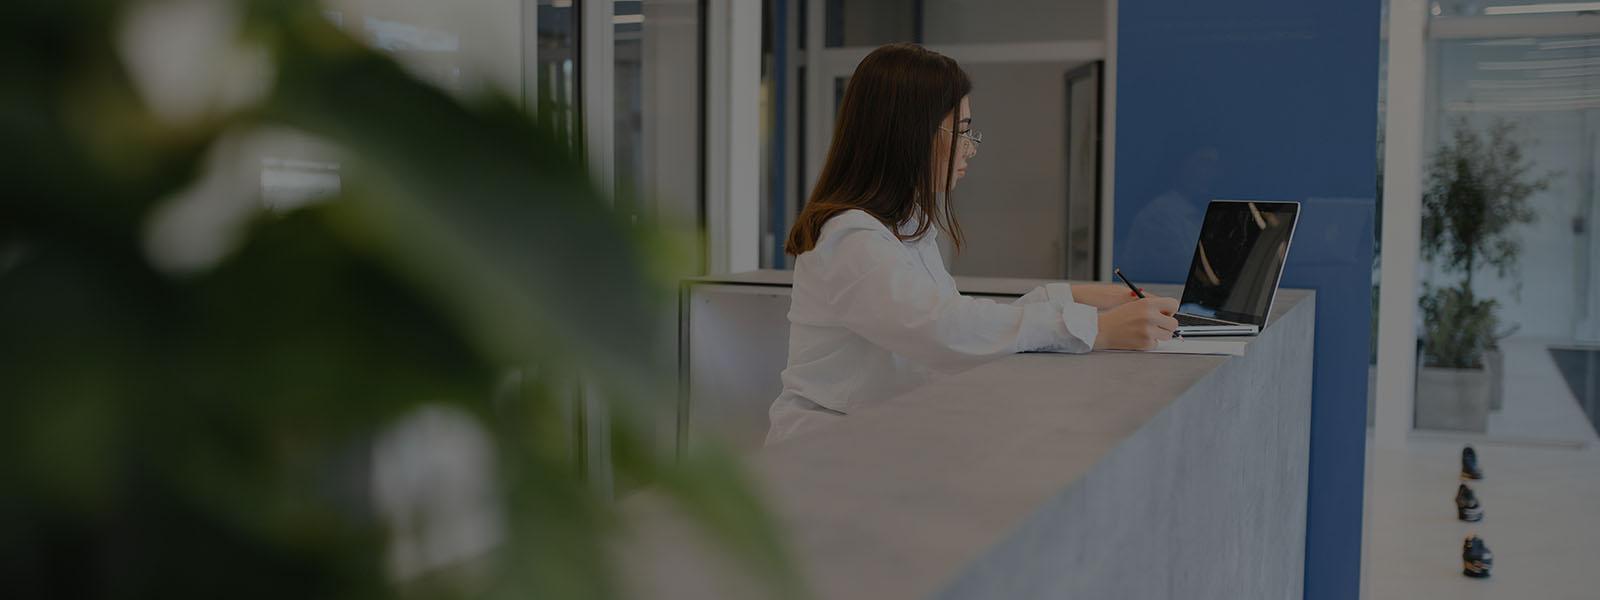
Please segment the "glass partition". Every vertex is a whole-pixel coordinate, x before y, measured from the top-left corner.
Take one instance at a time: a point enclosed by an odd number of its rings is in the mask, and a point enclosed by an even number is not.
[[[1600,296],[1594,288],[1600,245],[1593,231],[1596,197],[1597,146],[1600,142],[1600,32],[1572,33],[1582,19],[1560,18],[1562,4],[1440,2],[1433,5],[1435,28],[1429,46],[1429,118],[1425,126],[1419,308],[1419,366],[1415,410],[1415,428],[1480,432],[1498,436],[1579,440],[1590,438],[1595,413],[1593,355],[1600,350]],[[1494,16],[1496,7],[1531,7],[1532,15]]]

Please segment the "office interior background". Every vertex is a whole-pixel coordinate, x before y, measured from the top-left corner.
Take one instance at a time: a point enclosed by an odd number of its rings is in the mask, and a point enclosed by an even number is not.
[[[670,240],[690,258],[669,267],[664,280],[794,266],[781,245],[825,158],[836,107],[856,63],[879,44],[911,40],[957,59],[972,77],[974,126],[985,138],[956,204],[969,248],[945,254],[954,275],[1107,281],[1116,266],[1156,283],[1181,283],[1204,203],[1213,199],[1296,200],[1306,205],[1283,286],[1319,291],[1305,597],[1593,597],[1586,569],[1600,495],[1600,240],[1593,234],[1600,180],[1600,3],[1514,0],[1421,0],[1192,3],[1176,0],[491,0],[449,3],[414,0],[323,0],[321,17],[462,103],[484,103],[500,96],[527,110],[542,106],[545,124],[566,136],[610,211],[636,230]],[[202,270],[226,252],[227,240],[204,229],[216,213],[289,212],[337,197],[345,188],[348,149],[288,127],[231,138],[213,161],[244,184],[246,203],[174,220],[170,236],[153,235],[148,251],[163,265]],[[197,1],[141,3],[117,43],[155,110],[178,119],[198,110],[183,88],[195,72],[228,73],[235,89],[258,87],[249,53],[216,52],[233,16]],[[1448,241],[1426,230],[1453,216],[1440,204],[1435,160],[1477,152],[1524,189],[1514,205],[1487,215],[1484,258],[1465,270],[1450,266]],[[706,357],[680,374],[714,398],[756,398],[760,414],[779,388],[786,325],[764,320],[766,343],[731,339],[755,327],[735,323],[694,343]],[[1468,581],[1452,570],[1463,531],[1444,511],[1461,445],[1472,444],[1493,471],[1494,519],[1478,528],[1502,559],[1492,582]],[[609,495],[632,485],[609,471],[603,409],[579,403],[572,414],[591,483]],[[1465,282],[1491,317],[1459,322],[1491,333],[1464,342],[1437,331],[1445,295]],[[675,407],[658,408],[651,425],[659,451],[669,455],[696,433],[680,431]],[[760,438],[748,422],[707,416],[709,440]],[[1491,338],[1486,359],[1476,346],[1465,364],[1440,364],[1439,355]],[[676,323],[663,316],[660,352],[677,364]],[[753,313],[783,311],[787,297],[743,300]]]

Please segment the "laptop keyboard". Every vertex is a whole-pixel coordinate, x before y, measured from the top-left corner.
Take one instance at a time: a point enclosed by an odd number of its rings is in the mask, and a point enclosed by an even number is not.
[[[1236,325],[1236,323],[1181,313],[1174,315],[1180,326],[1207,326],[1230,325]]]

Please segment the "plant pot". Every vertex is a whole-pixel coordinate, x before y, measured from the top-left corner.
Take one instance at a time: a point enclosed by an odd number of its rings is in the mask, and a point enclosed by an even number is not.
[[[1424,366],[1418,370],[1416,399],[1414,413],[1415,429],[1425,429],[1482,432],[1486,431],[1490,401],[1489,374],[1485,368],[1459,369]]]
[[[1485,349],[1483,360],[1488,376],[1489,396],[1489,411],[1499,411],[1503,407],[1504,395],[1504,360],[1503,355],[1497,348]]]

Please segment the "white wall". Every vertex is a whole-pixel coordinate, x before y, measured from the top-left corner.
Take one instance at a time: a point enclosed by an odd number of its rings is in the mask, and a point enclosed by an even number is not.
[[[968,239],[965,251],[948,259],[950,271],[957,275],[1052,278],[1063,270],[1067,190],[1065,76],[1076,64],[1052,61],[1035,63],[972,64],[965,67],[974,83],[971,104],[974,127],[987,136],[978,155],[969,160],[969,171],[953,194],[955,211]]]

